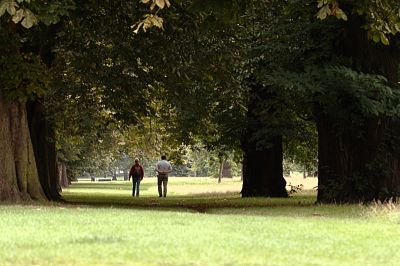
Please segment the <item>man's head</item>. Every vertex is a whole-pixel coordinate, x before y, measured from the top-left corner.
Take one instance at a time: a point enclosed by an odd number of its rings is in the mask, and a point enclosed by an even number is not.
[[[164,155],[162,155],[161,158],[161,160],[166,160],[166,156]]]
[[[136,163],[134,164],[139,164],[139,159],[137,158],[135,158],[134,162]]]

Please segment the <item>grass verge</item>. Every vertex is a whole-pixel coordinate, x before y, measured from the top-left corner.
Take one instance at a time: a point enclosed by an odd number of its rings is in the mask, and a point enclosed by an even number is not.
[[[176,180],[175,189],[167,198],[155,197],[153,180],[149,179],[148,189],[143,189],[142,198],[130,198],[130,184],[126,182],[96,183],[76,183],[63,193],[68,203],[41,205],[0,205],[0,265],[216,265],[398,265],[400,244],[398,237],[400,233],[400,208],[394,204],[387,205],[375,204],[369,206],[357,205],[314,205],[315,192],[302,192],[287,199],[271,199],[267,198],[241,199],[234,180],[224,183],[225,188],[219,192],[208,192],[222,188],[208,180]]]

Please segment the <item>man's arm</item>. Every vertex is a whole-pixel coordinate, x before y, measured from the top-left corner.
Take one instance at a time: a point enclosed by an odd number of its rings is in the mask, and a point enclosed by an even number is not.
[[[165,171],[162,166],[162,163],[158,162],[156,166],[156,169],[155,169],[158,174],[165,174]]]
[[[172,167],[170,163],[167,164],[169,164],[168,167],[167,173],[171,173],[172,171]]]
[[[144,176],[144,170],[142,166],[140,166],[141,176],[140,180],[141,179],[142,180]]]
[[[160,173],[159,167],[160,167],[159,163],[157,163],[155,169],[156,172],[159,173]]]
[[[132,166],[129,172],[128,180],[130,181],[130,179],[133,174],[133,168]]]

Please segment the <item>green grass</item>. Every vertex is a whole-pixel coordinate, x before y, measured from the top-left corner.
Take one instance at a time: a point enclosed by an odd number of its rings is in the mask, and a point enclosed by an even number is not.
[[[241,199],[239,193],[241,185],[239,180],[223,180],[223,184],[216,184],[215,179],[204,179],[170,178],[169,198],[157,198],[155,179],[144,179],[141,198],[131,198],[130,183],[121,181],[105,183],[78,182],[63,192],[67,204],[27,205],[0,205],[0,265],[398,265],[400,260],[400,207],[394,204],[365,206],[359,205],[315,205],[315,191],[303,191],[287,199],[271,199],[267,198]]]

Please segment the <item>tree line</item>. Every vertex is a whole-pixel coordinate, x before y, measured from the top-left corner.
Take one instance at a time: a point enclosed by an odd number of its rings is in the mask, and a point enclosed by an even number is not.
[[[0,154],[0,198],[4,200],[27,198],[39,200],[61,200],[58,170],[63,165],[72,170],[91,162],[90,167],[97,168],[96,162],[104,161],[108,155],[101,153],[111,149],[152,156],[164,152],[179,160],[187,147],[199,146],[215,153],[221,159],[231,154],[243,165],[243,197],[259,196],[288,197],[283,176],[283,157],[287,158],[310,168],[318,164],[318,202],[355,202],[397,198],[400,192],[398,111],[399,101],[399,60],[400,2],[393,0],[371,1],[310,0],[214,1],[180,0],[174,1],[99,1],[57,0],[50,3],[24,0],[8,0],[0,2],[0,145],[4,152]]]

